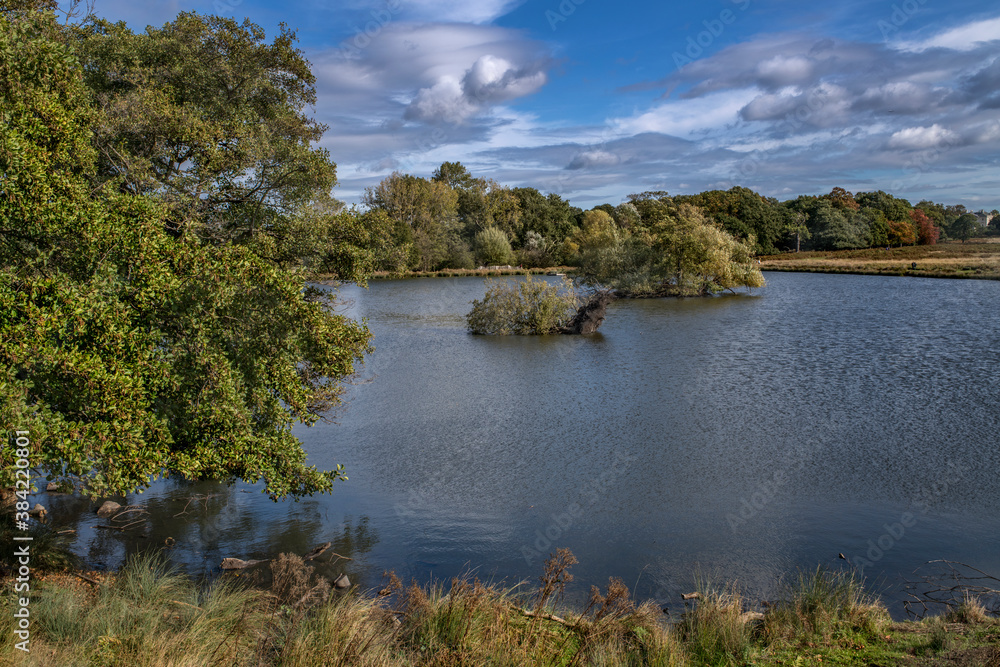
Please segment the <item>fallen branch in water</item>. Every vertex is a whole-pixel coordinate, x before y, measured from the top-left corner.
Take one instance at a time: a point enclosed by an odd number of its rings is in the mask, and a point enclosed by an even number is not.
[[[904,600],[903,604],[908,616],[918,619],[928,615],[934,607],[956,608],[969,598],[985,598],[993,602],[994,611],[1000,608],[1000,578],[990,575],[979,569],[960,562],[943,559],[927,561],[926,565],[939,564],[944,566],[942,571],[922,575],[918,581],[907,581],[904,587],[910,600]]]

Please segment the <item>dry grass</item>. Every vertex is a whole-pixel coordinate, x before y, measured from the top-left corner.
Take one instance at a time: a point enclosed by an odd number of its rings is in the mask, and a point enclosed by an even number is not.
[[[957,607],[945,614],[944,619],[946,622],[976,625],[991,623],[995,620],[988,613],[986,608],[978,598],[967,593],[962,602]]]
[[[660,610],[650,603],[636,604],[622,580],[612,579],[604,591],[593,587],[589,603],[580,614],[561,610],[557,605],[576,559],[562,549],[548,560],[537,588],[495,586],[475,579],[455,578],[447,585],[405,587],[394,575],[376,595],[334,593],[299,557],[286,555],[272,561],[267,590],[221,582],[205,591],[154,559],[137,559],[90,590],[44,583],[32,598],[32,654],[15,654],[11,641],[0,644],[0,664],[180,667],[210,665],[261,667],[457,665],[643,665],[664,666],[800,664],[800,656],[822,657],[822,664],[894,664],[918,654],[931,661],[919,665],[945,664],[956,651],[975,659],[987,655],[998,624],[971,597],[950,616],[921,623],[891,625],[885,610],[852,575],[819,570],[800,577],[781,602],[762,615],[746,612],[751,603],[734,587],[699,586],[701,597],[674,626],[666,623]],[[13,628],[11,614],[0,615],[0,631],[9,637]]]
[[[900,275],[926,277],[957,278],[1000,279],[1000,244],[996,243],[999,239],[982,239],[964,244],[954,243],[925,246],[911,246],[886,250],[881,248],[830,252],[814,252],[790,253],[761,257],[761,270],[888,275]]]
[[[237,589],[222,581],[202,592],[186,577],[168,568],[157,558],[136,557],[114,577],[101,582],[93,592],[73,587],[44,586],[31,597],[31,653],[16,655],[11,641],[4,641],[0,656],[8,664],[41,665],[127,665],[158,667],[179,667],[209,665],[256,665],[268,633],[266,597],[258,591]],[[13,634],[11,626],[0,629],[7,638]],[[3,614],[0,625],[8,626],[10,614]]]
[[[607,664],[683,665],[683,651],[653,605],[635,607],[624,584],[612,580],[606,593],[596,592],[585,614],[557,616],[551,606],[571,577],[567,571],[576,559],[562,550],[547,563],[541,586],[534,593],[461,578],[452,579],[449,587],[412,585],[405,590],[394,577],[380,595],[336,594],[297,556],[283,555],[271,562],[269,589],[235,586],[229,578],[204,591],[154,558],[134,558],[116,575],[90,590],[45,584],[32,596],[31,654],[16,654],[11,641],[0,647],[1,664],[181,667],[208,665],[305,667],[315,665],[536,665]],[[0,616],[0,632],[10,636],[14,626],[11,614]]]
[[[812,638],[828,639],[836,632],[846,629],[852,632],[876,636],[891,622],[888,612],[877,599],[865,592],[862,581],[850,572],[834,572],[818,569],[810,574],[800,573],[797,581],[790,589],[784,600],[766,615],[765,632],[770,639]]]
[[[680,627],[686,650],[696,664],[717,665],[741,665],[747,662],[752,647],[751,636],[752,627],[745,622],[744,611],[745,601],[742,595],[732,586],[716,589],[707,584],[699,583],[700,598],[695,607],[684,614]]]

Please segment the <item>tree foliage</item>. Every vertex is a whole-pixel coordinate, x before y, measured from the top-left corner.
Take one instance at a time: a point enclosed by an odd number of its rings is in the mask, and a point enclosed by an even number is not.
[[[978,220],[975,215],[968,213],[963,213],[949,225],[948,230],[949,236],[959,239],[964,243],[975,234],[978,228]]]
[[[127,172],[108,179],[104,140],[91,129],[105,119],[101,108],[90,108],[83,70],[64,29],[57,27],[51,14],[34,13],[19,17],[0,16],[0,332],[0,417],[12,428],[30,432],[34,461],[48,476],[83,478],[91,495],[121,494],[145,487],[156,476],[177,474],[193,478],[263,480],[271,497],[329,491],[342,470],[324,472],[306,465],[305,454],[290,429],[294,422],[313,423],[341,399],[342,382],[370,347],[367,328],[331,312],[326,293],[304,288],[301,276],[258,254],[250,244],[215,243],[179,224],[181,210],[193,228],[218,228],[218,208],[186,201],[160,180],[133,180]],[[0,485],[11,485],[11,448],[3,448]],[[150,164],[172,159],[170,147],[157,159],[150,153]],[[130,187],[155,181],[156,187]]]
[[[678,203],[688,203],[699,207],[721,225],[723,229],[737,238],[745,240],[754,238],[754,252],[765,253],[775,252],[777,245],[782,239],[789,221],[785,209],[780,206],[776,200],[770,200],[745,187],[734,187],[727,191],[716,190],[704,192],[697,195],[679,197],[675,198]]]
[[[910,213],[912,222],[917,231],[918,241],[919,245],[933,245],[937,243],[941,231],[921,209],[914,208]]]
[[[739,241],[706,216],[700,208],[687,203],[678,203],[664,195],[659,197],[633,200],[641,214],[641,225],[635,232],[618,233],[613,242],[594,246],[585,254],[581,270],[587,283],[614,290],[621,296],[703,295],[743,287],[759,287],[764,285],[764,279],[754,259],[754,240]]]
[[[314,146],[326,128],[304,114],[304,108],[315,103],[314,77],[305,58],[295,46],[295,34],[282,25],[278,36],[268,44],[263,29],[247,20],[242,23],[223,17],[181,13],[174,21],[135,35],[123,24],[94,19],[77,29],[75,35],[85,74],[85,82],[101,112],[93,139],[98,150],[97,177],[133,194],[155,194],[166,210],[166,222],[175,233],[194,232],[217,243],[229,241],[251,245],[261,236],[282,236],[290,218],[318,194],[327,194],[336,182],[335,166],[325,149]]]
[[[396,237],[401,244],[408,244],[413,247],[407,267],[428,270],[438,267],[448,258],[449,239],[457,233],[457,219],[458,193],[443,181],[426,179],[395,172],[376,186],[367,189],[362,202],[371,210],[382,210],[396,225]]]

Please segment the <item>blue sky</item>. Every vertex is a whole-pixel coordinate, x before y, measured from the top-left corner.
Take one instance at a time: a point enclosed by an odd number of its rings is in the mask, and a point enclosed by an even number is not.
[[[136,31],[171,20],[180,11],[221,14],[258,23],[272,35],[282,20],[295,30],[316,74],[319,99],[313,114],[330,127],[322,142],[338,164],[337,198],[356,203],[365,189],[396,170],[427,177],[443,161],[462,161],[475,175],[561,194],[580,207],[621,202],[629,193],[656,189],[678,194],[743,185],[782,200],[802,194],[823,194],[838,186],[854,191],[882,189],[915,202],[925,199],[989,210],[1000,206],[1000,9],[995,2],[960,0],[801,3],[788,0],[714,0],[703,2],[608,2],[604,0],[344,0],[174,0],[152,3],[97,0],[96,13],[113,20],[126,20]]]

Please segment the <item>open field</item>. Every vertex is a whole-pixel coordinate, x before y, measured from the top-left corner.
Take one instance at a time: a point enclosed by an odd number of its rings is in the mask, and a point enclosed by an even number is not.
[[[977,239],[964,243],[951,243],[926,246],[909,246],[887,250],[882,248],[874,249],[819,252],[788,253],[761,257],[761,270],[880,275],[894,275],[946,278],[1000,279],[1000,239]]]

